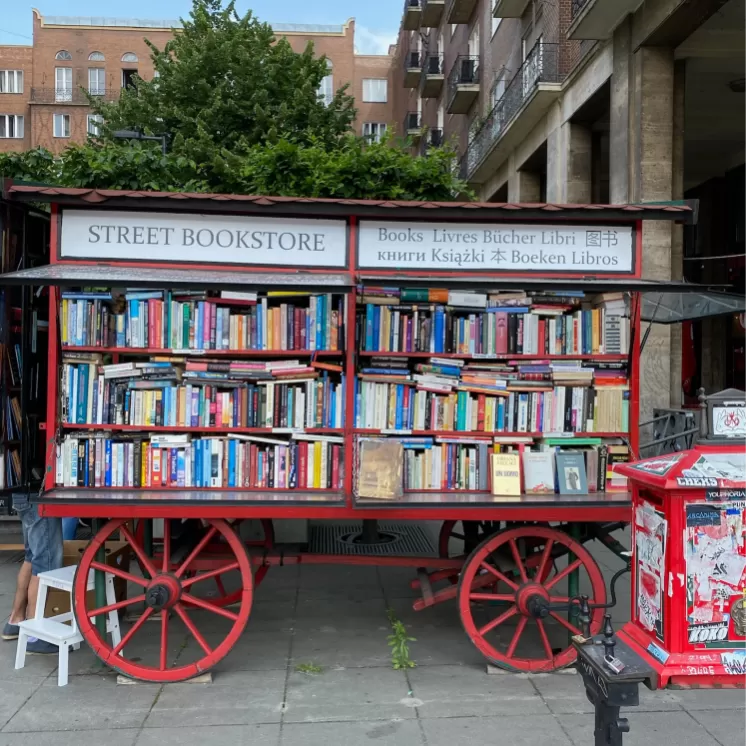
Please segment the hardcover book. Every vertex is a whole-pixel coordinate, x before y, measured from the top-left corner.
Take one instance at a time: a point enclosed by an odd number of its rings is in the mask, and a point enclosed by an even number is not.
[[[557,453],[556,457],[559,487],[560,494],[565,494],[570,495],[587,493],[587,483],[584,454],[580,453]]]
[[[492,465],[492,494],[499,496],[521,496],[520,456],[516,453],[494,453],[491,455]]]
[[[403,495],[402,479],[403,449],[401,442],[378,439],[364,439],[360,442],[357,496],[362,497],[382,499],[396,499]]]
[[[526,450],[523,454],[523,463],[525,487],[526,494],[545,494],[554,493],[554,455],[552,451],[530,452]]]

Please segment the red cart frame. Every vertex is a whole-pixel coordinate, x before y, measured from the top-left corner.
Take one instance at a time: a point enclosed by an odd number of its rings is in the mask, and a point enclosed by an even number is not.
[[[82,558],[76,582],[75,607],[82,634],[104,661],[129,676],[152,681],[182,681],[206,670],[227,654],[249,620],[253,590],[272,564],[376,564],[418,568],[418,578],[412,584],[423,592],[416,609],[456,597],[467,633],[489,660],[510,670],[547,671],[567,665],[575,658],[572,647],[552,648],[542,618],[550,617],[573,634],[580,629],[558,611],[563,605],[567,611],[578,592],[578,573],[585,570],[593,604],[605,604],[606,588],[600,569],[582,543],[596,537],[615,547],[610,531],[630,520],[630,494],[609,492],[575,496],[527,495],[507,503],[487,493],[422,492],[391,502],[355,499],[353,487],[356,437],[370,432],[354,429],[354,386],[347,384],[344,426],[344,481],[343,490],[151,489],[55,488],[54,460],[60,427],[58,376],[49,375],[47,397],[48,461],[45,490],[38,498],[40,512],[47,516],[72,516],[105,519]],[[58,286],[139,286],[206,287],[255,286],[321,288],[348,295],[343,365],[349,383],[356,372],[356,286],[371,283],[469,288],[476,286],[536,288],[578,286],[591,292],[620,289],[633,294],[631,321],[629,445],[635,454],[638,446],[640,315],[639,291],[657,285],[641,279],[644,219],[693,222],[696,211],[689,205],[618,206],[384,202],[68,189],[6,184],[6,197],[22,201],[50,201],[52,209],[50,266],[5,275],[4,282],[49,286],[49,371],[58,370],[62,350],[58,343]],[[273,265],[237,267],[223,264],[64,257],[60,237],[66,210],[89,211],[143,212],[261,218],[345,221],[346,241],[344,266],[324,268]],[[516,223],[538,227],[632,228],[631,267],[623,272],[513,272],[364,268],[360,242],[361,222],[378,220],[403,230],[417,222],[433,226]],[[336,555],[278,551],[273,545],[272,518],[422,521],[443,520],[440,557]],[[93,609],[87,606],[85,587],[89,570],[112,573],[142,588],[142,594],[114,605],[122,610],[144,601],[145,609],[117,647],[110,646],[100,622],[111,608],[99,600]],[[148,618],[160,616],[161,647],[157,663],[153,666],[127,659],[124,648]],[[130,542],[143,573],[140,577],[109,566],[101,561],[103,542],[117,533]],[[198,655],[192,663],[173,665],[168,656],[169,619],[179,618],[197,642]],[[200,519],[207,528],[193,541],[186,555],[172,557],[172,519]],[[216,601],[195,596],[194,585],[211,577],[222,587],[222,575],[239,571],[240,586]],[[229,625],[217,646],[203,636],[188,611],[209,611]],[[265,537],[245,546],[229,523],[247,519],[262,520]],[[535,622],[539,657],[518,657],[516,647],[529,621]],[[449,557],[448,545],[459,521],[469,535],[471,556]],[[488,642],[488,633],[508,619],[518,623],[505,651]],[[506,604],[510,606],[481,627],[474,605]],[[163,541],[154,549],[149,519],[165,518]],[[242,357],[279,357],[278,352],[246,351]],[[115,362],[122,349],[74,347],[112,354]],[[76,425],[77,429],[123,430],[127,427]],[[592,632],[600,630],[601,608],[593,611]],[[566,596],[556,595],[563,580],[569,581]],[[390,255],[394,262],[407,253],[395,248]],[[132,430],[190,430],[132,426]],[[137,355],[169,352],[136,348]],[[568,560],[561,571],[555,563],[560,556]],[[578,361],[582,355],[550,356]],[[618,437],[623,433],[592,433],[597,436]],[[141,531],[132,530],[132,520],[138,520]],[[510,566],[493,560],[499,554]]]

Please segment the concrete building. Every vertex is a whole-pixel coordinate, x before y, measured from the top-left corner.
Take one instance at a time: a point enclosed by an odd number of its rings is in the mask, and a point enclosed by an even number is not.
[[[46,16],[33,10],[33,43],[29,46],[0,46],[0,152],[42,147],[58,153],[72,142],[82,142],[95,126],[83,89],[109,100],[116,99],[135,73],[148,80],[154,73],[146,38],[160,48],[168,41],[180,21]],[[302,51],[311,40],[317,54],[328,56],[329,74],[322,83],[319,93],[329,100],[340,86],[349,84],[348,92],[355,96],[359,111],[356,132],[377,138],[391,120],[389,85],[390,56],[356,55],[354,46],[355,22],[351,19],[342,25],[318,26],[276,23],[273,28],[278,36],[286,37],[295,51]]]
[[[744,2],[740,0],[405,0],[393,72],[396,122],[419,141],[419,149],[450,142],[458,149],[460,173],[482,200],[562,203],[664,201],[696,196],[702,200],[699,225],[690,231],[664,224],[647,224],[644,236],[643,274],[646,278],[703,280],[743,285],[744,222]],[[701,383],[711,392],[731,385],[743,387],[744,330],[727,317],[685,327],[687,338],[682,346],[681,327],[653,326],[643,358],[643,419],[656,407],[679,407],[683,402],[682,379],[693,389]]]

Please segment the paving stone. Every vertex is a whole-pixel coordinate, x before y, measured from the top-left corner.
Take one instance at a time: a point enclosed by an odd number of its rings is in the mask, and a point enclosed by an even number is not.
[[[31,741],[35,746],[100,746],[104,744],[108,746],[133,746],[140,730],[136,728],[111,728],[106,730],[77,730],[48,732],[0,733],[0,746],[28,746]]]
[[[536,744],[551,744],[551,746],[571,746],[571,742],[553,716],[544,714],[514,717],[503,715],[496,717],[459,717],[422,720],[428,746],[454,746],[454,744],[481,744],[504,743],[513,746],[536,746]],[[500,734],[500,738],[496,740],[496,734]]]
[[[671,690],[670,694],[679,702],[683,708],[690,711],[716,709],[746,709],[746,691],[734,689],[701,689],[699,690]]]
[[[744,746],[744,729],[746,725],[746,719],[743,709],[720,709],[718,710],[697,710],[690,713],[691,717],[724,746]]]
[[[310,662],[328,667],[341,667],[348,668],[363,667],[390,666],[391,650],[386,639],[392,632],[385,619],[380,619],[377,624],[371,625],[364,623],[358,628],[349,629],[326,626],[315,628],[299,629],[294,636],[292,650],[292,665]]]
[[[408,696],[408,687],[405,676],[402,672],[386,668],[351,669],[340,670],[330,669],[316,675],[312,675],[291,671],[288,681],[286,707],[284,722],[381,720],[388,718],[408,719],[415,717],[414,701]]]
[[[408,674],[415,700],[421,703],[417,707],[419,718],[445,718],[463,716],[483,716],[487,714],[519,715],[524,713],[539,714],[549,714],[549,710],[528,679],[488,676],[485,671],[463,666],[428,666],[410,670]]]
[[[230,670],[215,676],[214,683],[205,685],[173,684],[164,687],[146,722],[147,728],[185,727],[219,725],[244,725],[258,723],[275,723],[280,722],[286,671],[242,671]]]
[[[229,726],[213,725],[204,727],[144,728],[137,741],[136,746],[202,746],[206,744],[220,744],[220,746],[278,746],[280,739],[280,724],[254,724]]]
[[[417,746],[424,743],[418,724],[415,720],[397,720],[354,722],[335,722],[289,723],[283,724],[281,746],[316,746],[317,744],[327,746],[357,746],[358,744],[369,743],[379,746]]]

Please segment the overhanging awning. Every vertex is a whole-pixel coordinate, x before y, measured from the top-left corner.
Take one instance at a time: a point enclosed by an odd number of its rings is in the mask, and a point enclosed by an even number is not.
[[[118,287],[193,288],[218,290],[256,288],[270,288],[276,290],[318,289],[323,288],[344,290],[352,286],[351,277],[345,273],[321,273],[307,271],[267,272],[252,270],[173,269],[161,267],[129,267],[120,265],[96,264],[55,264],[17,271],[0,275],[0,285],[12,285],[98,287]]]
[[[735,294],[713,291],[702,291],[701,286],[693,285],[694,290],[673,292],[663,291],[647,291],[642,294],[643,302],[641,312],[641,318],[646,321],[663,324],[671,324],[710,317],[746,312],[746,298]]]

